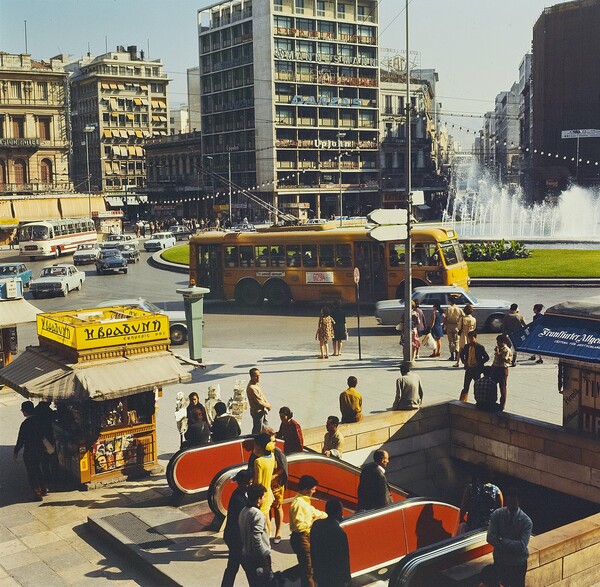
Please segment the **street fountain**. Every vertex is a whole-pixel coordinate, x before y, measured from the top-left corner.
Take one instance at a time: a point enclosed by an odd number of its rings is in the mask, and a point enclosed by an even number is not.
[[[544,202],[526,206],[521,188],[503,186],[493,179],[488,171],[482,171],[477,162],[473,160],[455,168],[455,182],[456,190],[454,198],[449,198],[447,206],[442,215],[442,221],[456,229],[461,237],[519,239],[534,238],[575,241],[590,240],[600,240],[600,191],[576,186],[572,186],[560,194],[555,203]]]

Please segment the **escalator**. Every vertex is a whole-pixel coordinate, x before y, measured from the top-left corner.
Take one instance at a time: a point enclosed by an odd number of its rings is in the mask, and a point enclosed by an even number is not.
[[[313,475],[319,483],[317,491],[312,499],[313,506],[323,510],[328,499],[339,498],[344,506],[344,519],[341,524],[348,536],[352,577],[356,578],[372,573],[380,574],[387,570],[411,552],[452,536],[458,523],[458,507],[425,498],[413,497],[398,487],[390,485],[393,503],[381,509],[357,512],[357,491],[361,469],[346,462],[324,456],[317,453],[304,452],[288,455],[289,481],[284,503],[284,518],[288,519],[288,507],[296,492],[299,478],[303,475]],[[245,468],[246,464],[239,464],[225,469],[215,476],[208,489],[208,501],[211,509],[217,516],[225,516],[228,502],[235,487],[231,480],[239,470]]]

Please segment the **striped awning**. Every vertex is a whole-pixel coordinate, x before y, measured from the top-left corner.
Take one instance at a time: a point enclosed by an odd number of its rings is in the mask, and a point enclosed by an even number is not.
[[[16,391],[24,397],[55,401],[74,401],[81,402],[89,399],[100,401],[122,397],[150,390],[155,386],[159,387],[191,380],[190,372],[186,371],[172,353],[168,351],[79,364],[66,363],[62,357],[39,347],[29,347],[6,367],[0,371],[0,382]]]

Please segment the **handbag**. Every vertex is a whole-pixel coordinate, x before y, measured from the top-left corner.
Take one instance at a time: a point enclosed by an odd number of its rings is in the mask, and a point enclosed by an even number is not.
[[[48,455],[51,455],[55,453],[55,447],[50,440],[49,440],[45,437],[43,437],[42,440],[43,445],[45,450]]]

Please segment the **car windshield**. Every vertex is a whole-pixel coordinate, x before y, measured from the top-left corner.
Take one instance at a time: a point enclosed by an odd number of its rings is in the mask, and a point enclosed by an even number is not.
[[[47,268],[44,268],[41,273],[41,277],[47,277],[52,276],[50,277],[59,276],[65,276],[66,274],[66,268],[62,267],[51,267]]]
[[[116,250],[105,250],[102,255],[105,258],[112,257],[116,257],[120,256],[120,252]]]
[[[125,245],[120,245],[120,250],[131,251],[135,249],[135,245],[131,244],[123,244]]]
[[[150,302],[146,300],[144,300],[140,305],[144,310],[155,313],[161,313],[162,311],[157,306]]]

